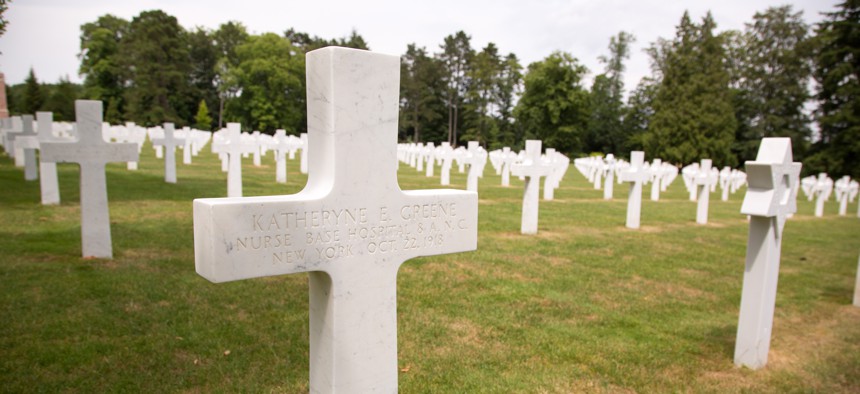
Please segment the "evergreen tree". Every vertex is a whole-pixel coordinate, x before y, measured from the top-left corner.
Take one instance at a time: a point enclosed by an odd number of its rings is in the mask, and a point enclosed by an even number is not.
[[[442,52],[437,55],[438,59],[442,61],[446,71],[443,78],[447,86],[445,100],[448,110],[448,141],[455,147],[458,142],[458,130],[462,122],[460,113],[463,103],[463,97],[469,81],[469,65],[474,54],[470,44],[470,37],[461,30],[456,33],[445,37],[441,46]]]
[[[466,93],[466,99],[467,107],[473,115],[463,131],[461,138],[468,141],[477,141],[488,147],[490,142],[495,141],[498,130],[496,129],[497,125],[492,115],[495,111],[495,93],[498,86],[497,82],[501,69],[501,61],[497,48],[494,43],[489,43],[484,49],[473,57],[468,72],[469,84]]]
[[[516,145],[521,144],[523,140],[522,135],[517,135],[513,115],[515,97],[518,95],[523,80],[522,68],[515,54],[509,53],[501,63],[495,93],[495,99],[497,110],[496,127],[498,131],[498,135],[495,144],[491,144],[490,149],[494,149],[506,146],[512,147]]]
[[[437,144],[446,138],[442,133],[444,128],[443,120],[445,108],[444,103],[441,99],[445,92],[445,87],[442,83],[442,75],[444,71],[440,62],[427,54],[424,48],[419,48],[414,44],[408,44],[406,53],[401,58],[401,95],[400,126],[405,133],[404,137],[416,142],[422,142],[431,141]]]
[[[53,117],[55,121],[75,121],[74,101],[80,97],[80,92],[81,86],[73,83],[69,81],[68,76],[60,79],[58,83],[53,88],[51,93],[45,103],[44,110],[53,112]]]
[[[640,81],[636,88],[631,93],[628,100],[623,121],[623,129],[628,133],[628,137],[624,142],[619,152],[629,152],[635,150],[644,150],[644,139],[654,112],[653,104],[656,93],[659,87],[659,83],[650,77],[644,77]]]
[[[187,99],[189,107],[197,106],[199,111],[199,104],[201,100],[206,101],[208,114],[208,105],[218,105],[218,91],[216,86],[218,53],[214,38],[210,32],[199,27],[196,30],[188,34],[188,50],[190,61],[190,72],[188,78],[190,89]],[[206,123],[205,131],[211,129],[211,121]],[[197,123],[196,116],[193,123]]]
[[[659,157],[667,161],[677,163],[689,163],[705,158],[711,158],[716,166],[733,166],[738,163],[731,151],[736,127],[736,122],[729,83],[729,74],[724,64],[725,56],[722,37],[713,34],[716,25],[709,12],[700,25],[694,24],[685,12],[676,31],[676,36],[662,59],[655,59],[655,63],[661,64],[662,79],[653,102],[654,112],[649,123],[649,131],[642,138],[650,157]]]
[[[36,112],[41,110],[44,103],[44,98],[41,85],[39,83],[32,68],[31,67],[28,76],[25,80],[25,86],[22,99],[23,106],[21,108],[23,114],[35,114]]]
[[[527,139],[541,139],[546,147],[551,147],[569,155],[581,153],[589,116],[589,100],[588,93],[582,86],[582,79],[587,72],[586,68],[578,63],[577,59],[565,52],[554,52],[542,61],[530,64],[524,79],[524,92],[514,110],[514,115],[518,124],[522,127]]]
[[[755,14],[753,23],[747,25],[746,32],[741,37],[743,46],[740,50],[738,96],[737,103],[739,127],[736,144],[737,155],[740,162],[754,159],[762,137],[791,137],[795,160],[802,160],[810,138],[809,117],[804,111],[804,106],[809,97],[807,85],[811,76],[811,46],[807,37],[808,27],[803,21],[801,12],[793,13],[791,6],[769,7],[765,12]]]
[[[624,115],[623,94],[623,83],[624,59],[629,58],[629,46],[634,40],[632,35],[623,31],[611,38],[609,47],[610,51],[610,57],[601,56],[600,61],[606,65],[605,72],[595,77],[591,92],[591,114],[586,141],[586,151],[620,154],[629,136],[622,123]]]
[[[7,0],[0,0],[0,37],[4,34],[6,30],[8,25],[8,21],[5,14],[8,8]]]
[[[813,147],[813,154],[804,162],[806,172],[826,171],[832,176],[849,175],[854,178],[860,177],[860,0],[847,0],[837,5],[837,11],[826,14],[826,19],[816,27],[818,44],[815,56],[815,63],[814,77],[818,83],[817,100],[819,104],[816,115],[820,128],[820,135]]]
[[[211,126],[212,120],[205,100],[200,100],[198,107],[197,113],[195,117],[195,127],[199,130],[203,130],[207,131],[211,130]]]

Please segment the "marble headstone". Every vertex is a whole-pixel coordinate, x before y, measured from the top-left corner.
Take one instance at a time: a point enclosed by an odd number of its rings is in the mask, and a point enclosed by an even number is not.
[[[630,183],[628,195],[628,202],[626,222],[626,227],[633,229],[638,229],[640,225],[642,194],[642,185],[646,180],[649,175],[648,171],[644,167],[644,151],[631,151],[630,166],[622,173],[621,180]]]
[[[152,140],[152,145],[164,148],[163,156],[165,165],[165,183],[177,183],[176,170],[176,166],[175,151],[177,146],[181,144],[185,145],[185,138],[179,138],[176,136],[174,124],[169,122],[164,124],[163,138],[157,138]]]
[[[749,233],[734,360],[734,364],[758,370],[767,363],[775,305],[783,229],[787,216],[796,212],[796,202],[801,164],[792,161],[791,138],[763,138],[756,159],[745,163],[749,186],[741,208],[741,214],[750,215]]]
[[[712,189],[717,177],[712,173],[711,169],[712,163],[710,159],[702,159],[699,170],[694,179],[694,184],[697,189],[697,211],[696,222],[699,224],[707,224],[708,220],[709,198]]]
[[[511,170],[512,174],[525,179],[525,186],[522,211],[521,230],[521,234],[536,234],[538,231],[540,177],[547,177],[553,170],[552,166],[541,160],[542,141],[538,140],[526,140],[525,147],[525,155],[523,161],[512,165]]]
[[[131,143],[109,143],[104,140],[102,134],[102,102],[91,100],[75,100],[78,140],[74,142],[53,142],[43,143],[41,148],[42,160],[50,162],[69,162],[78,163],[80,167],[80,181],[82,248],[82,257],[112,258],[112,249],[106,180],[105,165],[110,162],[138,161],[138,153],[136,145]]]
[[[199,199],[193,203],[196,272],[210,281],[220,282],[309,271],[310,392],[395,393],[398,387],[396,296],[396,273],[403,262],[414,257],[475,250],[477,245],[477,193],[453,190],[425,190],[401,191],[397,182],[397,131],[400,58],[352,49],[329,47],[307,53],[308,125],[309,180],[305,189],[294,195],[241,198]]]

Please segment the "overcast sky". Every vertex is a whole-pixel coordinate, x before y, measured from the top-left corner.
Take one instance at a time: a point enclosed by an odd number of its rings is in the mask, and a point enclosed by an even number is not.
[[[515,52],[524,67],[558,50],[570,52],[590,69],[590,77],[603,71],[597,57],[606,54],[610,37],[623,30],[632,33],[636,37],[627,66],[625,90],[632,90],[641,77],[650,74],[648,58],[643,49],[660,37],[671,39],[685,9],[698,22],[710,9],[720,30],[743,29],[755,12],[790,3],[810,25],[822,20],[821,12],[835,11],[836,0],[691,0],[568,0],[520,1],[506,0],[437,0],[429,1],[385,0],[358,1],[340,0],[273,1],[259,0],[150,0],[132,1],[108,0],[13,0],[6,14],[9,24],[6,33],[0,39],[0,72],[5,73],[7,85],[23,82],[31,66],[40,82],[55,82],[62,76],[68,76],[72,81],[79,82],[78,61],[80,26],[105,14],[112,14],[130,20],[144,10],[159,9],[177,18],[180,24],[188,30],[198,25],[212,30],[222,23],[233,20],[243,23],[251,33],[274,32],[280,34],[290,27],[326,38],[344,37],[354,28],[365,38],[372,50],[390,54],[403,54],[408,43],[415,43],[437,53],[444,37],[461,29],[471,36],[472,48],[479,49],[494,41],[502,54]]]

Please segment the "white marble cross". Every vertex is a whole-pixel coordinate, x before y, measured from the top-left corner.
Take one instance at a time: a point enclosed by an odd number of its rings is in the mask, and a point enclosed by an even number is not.
[[[503,147],[501,153],[500,159],[501,163],[501,186],[510,186],[510,173],[511,165],[515,162],[517,158],[517,154],[511,151],[510,147]]]
[[[176,167],[175,150],[178,145],[185,144],[187,138],[177,138],[175,135],[175,127],[173,123],[164,123],[164,134],[163,138],[156,138],[151,141],[153,145],[165,148],[163,154],[165,166],[165,183],[177,183],[176,172]]]
[[[182,148],[183,154],[183,164],[187,165],[192,163],[192,154],[194,139],[194,133],[191,128],[187,127],[183,127],[182,131],[183,133],[183,139],[184,143]]]
[[[604,193],[603,200],[612,200],[614,192],[614,176],[616,164],[615,158],[613,154],[607,154],[604,160],[605,163],[603,169],[605,178],[604,187]]]
[[[695,183],[695,179],[700,170],[699,169],[699,163],[694,162],[682,168],[681,172],[682,176],[685,186],[688,190],[689,194],[689,201],[696,201],[697,197],[697,188]]]
[[[540,178],[552,174],[553,168],[549,163],[545,163],[541,158],[542,141],[538,140],[526,140],[525,156],[523,162],[515,163],[511,166],[511,171],[514,175],[525,179],[525,186],[522,211],[521,234],[536,234],[538,230]]]
[[[792,162],[791,138],[763,138],[756,160],[745,162],[749,186],[741,208],[741,214],[750,215],[750,225],[734,359],[736,365],[757,369],[766,365],[770,343],[780,260],[782,234],[787,216],[796,212],[796,201],[801,163]]]
[[[420,172],[424,172],[424,163],[426,159],[426,155],[425,148],[424,144],[420,143],[416,143],[414,155],[416,162],[416,171]]]
[[[708,220],[709,197],[711,190],[711,186],[717,181],[715,175],[711,172],[712,162],[710,159],[702,159],[700,167],[693,181],[693,187],[697,189],[697,211],[696,222],[699,224],[707,224]]]
[[[450,172],[455,154],[449,142],[442,142],[436,153],[437,160],[441,161],[440,176],[440,184],[444,186],[446,185],[450,185]]]
[[[309,178],[306,188],[294,195],[241,198],[200,199],[193,201],[196,272],[211,281],[220,282],[309,271],[310,315],[310,392],[393,393],[397,391],[396,277],[400,264],[414,257],[475,250],[477,246],[477,193],[457,190],[429,190],[401,191],[397,181],[397,144],[399,57],[345,48],[327,47],[306,54],[307,73]]]
[[[731,181],[732,169],[726,165],[719,173],[719,185],[721,189],[721,201],[728,201],[729,194]]]
[[[430,177],[434,176],[435,161],[435,154],[436,150],[433,142],[427,142],[425,148],[426,167],[425,172],[425,177]]]
[[[41,144],[42,160],[49,162],[69,162],[78,163],[80,167],[80,193],[82,244],[82,257],[112,258],[112,250],[105,167],[108,162],[138,161],[137,145],[131,143],[107,143],[102,136],[102,102],[93,100],[75,100],[78,140],[74,142],[47,142]]]
[[[287,136],[285,129],[277,129],[274,138],[274,145],[276,165],[276,183],[287,183],[287,155],[293,148],[293,144]]]
[[[477,192],[478,190],[478,178],[483,177],[483,173],[487,160],[487,152],[480,146],[478,141],[468,141],[468,155],[464,160],[469,166],[469,170],[467,176],[467,190]],[[422,157],[419,157],[418,162],[422,161]]]
[[[242,142],[241,123],[227,123],[227,142],[221,148],[221,152],[228,156],[228,176],[227,185],[228,197],[242,197],[242,155],[248,151]]]
[[[22,131],[16,134],[14,143],[17,151],[23,153],[24,167],[25,171],[24,174],[25,180],[32,181],[38,179],[38,168],[36,152],[39,148],[39,144],[38,137],[33,128],[34,120],[33,115],[22,115],[21,117],[23,122]]]
[[[850,176],[846,175],[835,182],[834,190],[835,190],[836,199],[839,203],[838,216],[845,216],[847,213],[847,204],[854,199],[857,193],[858,182],[852,181]]]
[[[664,175],[664,171],[662,161],[661,159],[655,158],[652,162],[649,170],[650,174],[651,188],[650,199],[653,201],[659,201],[659,197],[661,189],[661,185]]]
[[[604,166],[602,157],[594,157],[594,168],[593,177],[592,182],[593,180],[593,186],[595,190],[601,190],[601,178],[603,174],[603,166]]]
[[[621,177],[622,181],[631,183],[628,194],[628,202],[626,222],[626,227],[633,229],[638,229],[640,225],[642,194],[642,185],[650,175],[644,168],[644,151],[631,151],[630,166],[623,172]]]
[[[552,169],[551,173],[545,177],[544,184],[544,190],[543,199],[549,201],[554,199],[554,190],[560,187],[560,183],[564,176],[569,166],[569,159],[564,155],[551,148],[547,148],[543,159]]]
[[[816,198],[814,216],[819,217],[823,217],[824,208],[824,204],[829,198],[833,190],[833,185],[834,183],[832,179],[828,177],[826,173],[820,173],[816,182],[813,188],[813,193]]]
[[[48,162],[40,158],[39,163],[39,173],[41,197],[41,203],[44,205],[52,205],[60,203],[60,195],[56,165],[54,162]],[[52,131],[53,125],[53,119],[52,112],[36,112],[37,124],[37,129],[40,146],[47,142],[55,141]]]

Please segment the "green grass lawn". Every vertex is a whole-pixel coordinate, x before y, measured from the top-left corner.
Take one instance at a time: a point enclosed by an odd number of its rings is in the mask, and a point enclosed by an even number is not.
[[[695,224],[695,209],[679,177],[657,203],[648,200],[650,185],[644,188],[640,231],[625,229],[627,185],[615,185],[615,200],[607,201],[571,166],[553,201],[541,201],[538,236],[519,235],[522,182],[512,178],[512,187],[503,188],[489,165],[480,183],[478,251],[416,259],[403,264],[398,279],[399,386],[403,393],[724,392],[860,392],[860,309],[851,305],[860,246],[860,223],[853,203],[847,217],[837,217],[837,203],[829,201],[823,218],[813,218],[814,205],[800,195],[797,215],[786,223],[772,343],[767,368],[756,372],[732,366],[748,228],[746,218],[739,214],[743,190],[724,203],[712,193],[708,226]],[[191,206],[193,198],[226,196],[226,177],[208,146],[191,165],[178,164],[178,185],[163,183],[163,165],[146,144],[138,171],[126,171],[124,163],[107,166],[114,260],[81,259],[77,167],[59,164],[62,205],[41,207],[38,182],[26,182],[7,156],[0,157],[0,392],[308,392],[308,303],[306,274],[212,284],[194,272]],[[292,194],[301,190],[307,178],[298,172],[298,160],[289,161],[288,185],[276,184],[272,153],[259,168],[244,160],[244,195]],[[439,177],[430,178],[401,163],[399,177],[402,189],[439,188]],[[465,189],[466,177],[452,170],[452,188]]]

